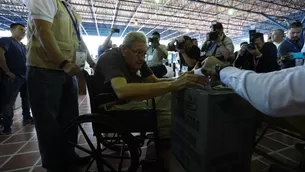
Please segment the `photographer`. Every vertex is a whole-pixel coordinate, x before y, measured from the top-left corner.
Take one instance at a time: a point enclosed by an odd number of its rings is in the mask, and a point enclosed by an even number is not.
[[[273,43],[269,42],[264,43],[264,35],[261,33],[255,33],[253,36],[253,43],[251,39],[249,44],[243,44],[239,53],[234,63],[235,67],[248,70],[252,70],[258,73],[265,73],[275,71],[280,69],[280,68],[277,62],[277,49],[275,45]]]
[[[155,75],[156,77],[161,78],[167,73],[167,69],[166,68],[164,64],[163,66],[163,59],[167,59],[168,55],[168,53],[165,45],[162,45],[159,43],[160,39],[160,34],[157,32],[155,32],[151,35],[154,37],[148,39],[150,40],[148,41],[150,44],[147,51],[147,64],[151,69]]]
[[[196,64],[200,59],[200,48],[199,50],[198,46],[194,45],[191,38],[187,36],[182,36],[184,37],[179,37],[177,38],[173,41],[169,43],[168,47],[169,51],[178,51],[181,59],[180,61],[182,62],[185,61],[185,62],[188,67],[188,71],[192,70]]]
[[[223,31],[223,27],[221,23],[217,22],[213,22],[211,28],[211,32],[207,34],[207,38],[204,44],[203,43],[202,51],[205,52],[205,56],[208,57],[213,56],[220,60],[221,61],[229,61],[233,60],[234,48],[234,46],[231,39],[225,35]]]
[[[106,39],[103,44],[98,47],[98,59],[102,53],[103,54],[106,50],[113,48],[112,47],[112,43],[111,38],[114,33],[118,33],[121,31],[118,29],[113,29],[115,28],[111,29],[111,33],[110,34]]]

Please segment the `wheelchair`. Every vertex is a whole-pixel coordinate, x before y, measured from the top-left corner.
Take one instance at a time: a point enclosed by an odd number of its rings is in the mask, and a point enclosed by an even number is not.
[[[72,130],[79,129],[81,135],[88,145],[83,145],[70,142],[76,148],[84,154],[91,156],[91,160],[85,171],[91,171],[93,167],[99,171],[97,172],[104,172],[108,171],[113,172],[136,172],[145,160],[139,160],[142,155],[141,147],[146,144],[147,146],[153,140],[156,158],[152,160],[157,169],[162,169],[159,152],[160,146],[160,141],[157,126],[157,114],[155,101],[152,99],[152,109],[122,110],[106,111],[105,106],[109,105],[109,101],[115,97],[113,94],[103,93],[105,94],[95,94],[92,82],[92,75],[89,75],[87,71],[83,71],[88,89],[91,109],[91,113],[82,115],[73,120],[65,126],[64,130],[67,134]],[[91,133],[93,137],[87,134],[86,131]],[[111,149],[112,153],[108,153]],[[117,164],[114,168],[113,164]]]

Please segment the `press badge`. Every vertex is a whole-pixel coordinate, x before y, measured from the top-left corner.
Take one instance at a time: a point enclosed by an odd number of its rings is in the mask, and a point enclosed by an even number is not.
[[[150,61],[154,60],[153,59],[153,55],[148,55],[148,56],[147,60]]]
[[[85,65],[85,63],[87,60],[87,52],[85,51],[77,51],[76,54],[76,62],[75,60],[76,65],[80,67],[82,69],[84,69]]]

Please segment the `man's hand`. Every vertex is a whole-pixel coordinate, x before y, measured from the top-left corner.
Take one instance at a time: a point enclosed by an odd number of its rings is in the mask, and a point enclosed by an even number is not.
[[[255,45],[255,49],[248,49],[249,53],[256,57],[258,57],[262,55],[262,54]]]
[[[198,84],[205,85],[209,83],[209,81],[207,77],[203,76],[196,75],[192,72],[194,71],[188,71],[190,72],[186,72],[180,76],[177,80],[173,81],[173,84],[177,91],[186,88],[191,88],[198,87]]]
[[[66,73],[70,76],[73,76],[81,72],[81,69],[75,64],[71,63],[67,63],[64,67],[63,69],[65,73]]]
[[[6,74],[9,78],[7,79],[10,81],[14,81],[16,77],[16,75],[15,74],[11,72],[7,72]]]

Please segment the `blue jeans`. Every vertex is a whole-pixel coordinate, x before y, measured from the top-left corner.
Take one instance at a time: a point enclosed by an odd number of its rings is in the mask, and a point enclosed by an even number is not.
[[[36,130],[43,167],[49,169],[60,169],[66,161],[76,156],[74,147],[67,142],[69,141],[77,144],[78,129],[75,128],[67,134],[63,132],[63,127],[79,115],[78,102],[78,90],[76,77],[71,77],[62,71],[45,69],[34,67],[29,67],[27,76],[28,80],[28,87],[31,107],[32,109],[32,113],[35,123]]]
[[[10,131],[13,120],[13,107],[19,92],[21,93],[22,101],[23,116],[23,120],[26,120],[30,118],[30,108],[28,98],[27,86],[26,79],[18,76],[13,81],[9,81],[7,77],[5,76],[2,81],[2,88],[1,92],[2,98],[2,104],[3,122],[4,131]]]

